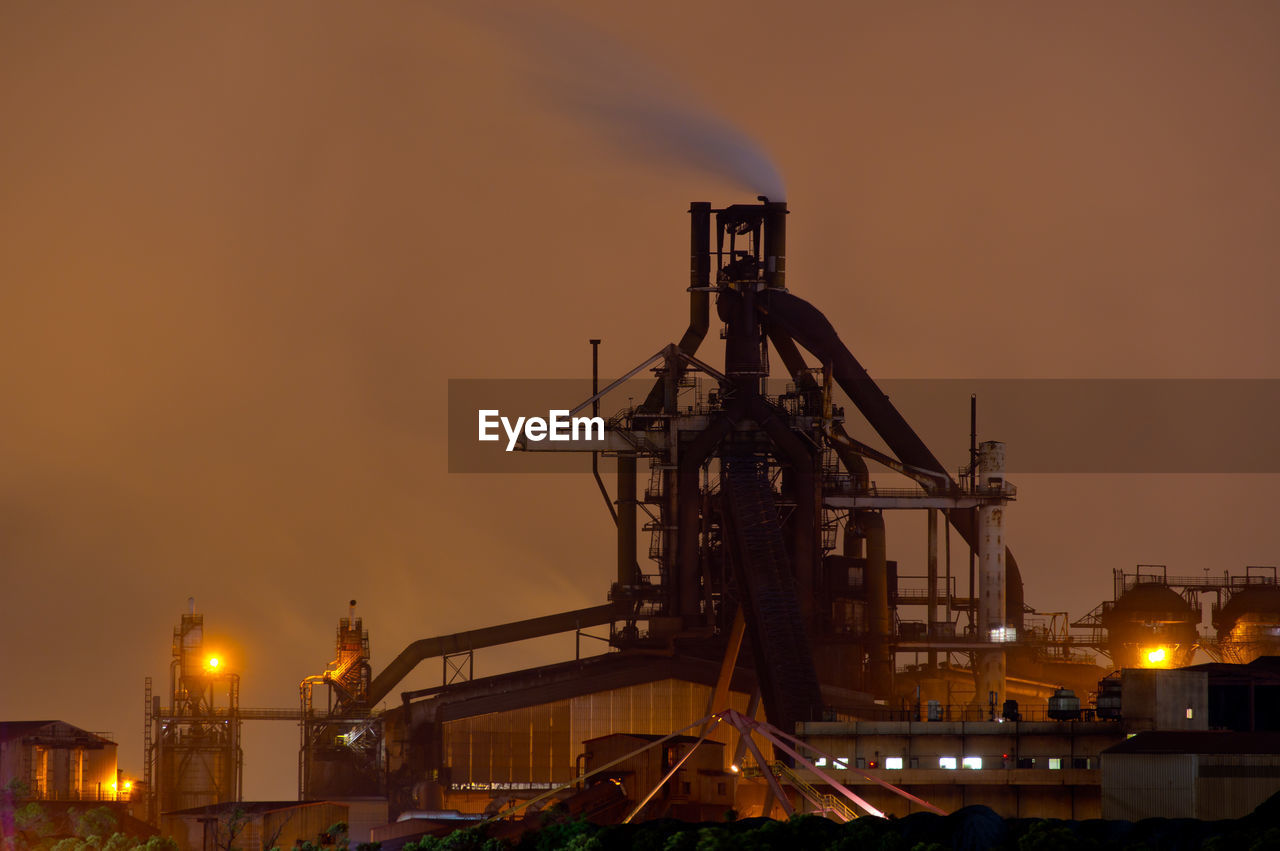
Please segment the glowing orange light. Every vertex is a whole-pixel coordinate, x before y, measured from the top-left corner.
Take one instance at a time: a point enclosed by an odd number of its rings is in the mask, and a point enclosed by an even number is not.
[[[1166,650],[1162,647],[1147,652],[1147,661],[1152,664],[1158,664],[1164,662],[1166,658]]]
[[[215,656],[213,656],[208,659],[206,664],[210,670],[216,670],[219,666],[221,662],[219,658]]]

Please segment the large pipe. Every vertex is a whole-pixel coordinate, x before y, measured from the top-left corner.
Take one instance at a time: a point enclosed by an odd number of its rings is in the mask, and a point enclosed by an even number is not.
[[[766,328],[771,343],[799,388],[806,391],[820,390],[815,379],[808,371],[802,355],[790,336],[772,324]],[[852,513],[845,526],[843,549],[844,556],[852,558],[862,558],[864,554],[864,531],[869,525],[883,522],[878,513],[872,511],[858,510]],[[836,442],[831,444],[843,466],[850,475],[855,492],[865,492],[869,486],[869,472],[865,459],[851,448],[848,444]],[[836,424],[838,434],[845,435],[843,425]]]
[[[402,679],[410,673],[419,662],[448,654],[504,644],[583,628],[611,623],[615,616],[614,605],[602,605],[458,633],[417,640],[409,645],[371,682],[368,692],[368,704],[373,707],[389,694]]]
[[[618,519],[617,511],[599,472],[599,452],[592,451],[592,470],[594,479],[601,493],[611,517],[616,526]],[[592,348],[592,392],[594,398],[599,392],[599,362],[598,358],[600,339],[590,339],[589,342]],[[599,416],[600,401],[597,397],[592,400],[592,416]]]
[[[677,345],[682,353],[691,356],[696,353],[708,330],[710,313],[709,290],[711,285],[710,274],[710,248],[711,206],[709,202],[692,202],[690,206],[690,315],[688,327]],[[659,377],[638,410],[652,414],[662,409],[665,393],[664,381]]]
[[[709,202],[692,202],[690,206],[690,322],[678,345],[681,352],[690,357],[696,353],[709,328],[710,246],[711,206]],[[696,599],[697,574],[686,577],[691,560],[696,565],[697,555],[682,556],[681,552],[688,545],[684,533],[686,522],[692,522],[695,551],[697,530],[697,477],[694,469],[692,487],[686,478],[664,474],[664,488],[670,500],[672,480],[676,478],[676,512],[680,519],[681,538],[677,542],[675,563],[679,576],[664,576],[662,581],[672,583],[676,593],[674,608],[688,618],[691,603],[689,593]],[[634,454],[620,454],[617,459],[620,486],[619,499],[618,556],[620,577],[625,553],[630,553],[630,564],[635,565],[635,483],[636,461]],[[655,413],[668,407],[670,388],[679,375],[659,376],[637,412]],[[620,485],[625,474],[631,483],[629,502],[631,509],[630,522],[624,525],[621,508],[624,496]],[[681,367],[669,361],[665,366],[668,372]]]
[[[763,368],[761,361],[760,317],[756,311],[757,295],[754,289],[746,288],[739,292],[727,289],[722,290],[717,299],[718,316],[727,324],[727,335],[725,343],[725,371],[742,395],[756,395],[759,391]]]
[[[771,328],[774,324],[825,364],[831,363],[835,378],[870,424],[902,463],[922,469],[940,471],[945,469],[843,344],[828,320],[811,304],[789,293],[772,290],[762,295],[761,309],[767,312]],[[1007,584],[1006,597],[1008,626],[1020,629],[1022,624],[1023,592],[1019,569],[1012,553],[1007,551],[1005,561]],[[951,511],[950,516],[951,525],[970,546],[977,546],[977,531],[968,511]]]
[[[864,579],[869,615],[869,667],[871,689],[875,694],[888,695],[892,689],[893,660],[890,650],[891,634],[891,621],[889,603],[886,536],[883,517],[879,512],[859,512],[859,522],[865,524],[862,529],[866,544],[866,558]]]
[[[764,278],[767,287],[773,289],[785,289],[786,247],[786,216],[788,212],[785,202],[772,202],[766,201],[764,217]]]
[[[633,586],[638,584],[636,547],[637,543],[637,467],[635,454],[619,454],[617,461],[617,498],[616,502],[617,524],[617,583],[623,586]]]
[[[690,206],[690,320],[688,328],[678,345],[685,354],[693,356],[709,328],[709,294],[706,290],[710,287],[710,221],[711,205],[707,202],[693,202]]]
[[[928,509],[926,513],[927,517],[927,636],[930,641],[937,639],[938,577],[938,509]],[[937,650],[930,648],[928,655],[928,663],[930,670],[937,669]]]

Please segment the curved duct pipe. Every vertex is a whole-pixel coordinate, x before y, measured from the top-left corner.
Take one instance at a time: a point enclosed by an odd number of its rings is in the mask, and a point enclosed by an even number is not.
[[[848,350],[824,315],[809,303],[791,294],[777,290],[764,292],[759,306],[779,331],[793,339],[823,362],[831,364],[835,380],[845,391],[858,409],[903,464],[944,473],[945,469]],[[1020,630],[1022,626],[1024,598],[1020,571],[1012,552],[1006,548],[1006,584],[1007,624]],[[975,551],[978,544],[977,531],[968,511],[950,511],[950,524]]]
[[[778,291],[767,291],[761,301],[761,310],[786,333],[825,364],[830,364],[835,380],[848,394],[858,409],[904,464],[945,473],[945,469],[932,454],[844,345],[826,317],[811,304],[789,293]]]
[[[810,374],[802,356],[793,339],[780,330],[769,326],[766,330],[770,341],[796,384],[806,391],[817,391],[821,389]],[[865,490],[869,485],[869,472],[865,459],[847,445],[833,443],[832,447],[843,465],[852,477],[855,490]],[[843,436],[848,436],[842,425],[837,425],[836,432]]]

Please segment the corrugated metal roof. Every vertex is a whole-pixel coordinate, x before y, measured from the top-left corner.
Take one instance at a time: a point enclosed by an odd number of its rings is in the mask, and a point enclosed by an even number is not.
[[[231,812],[237,809],[243,810],[247,814],[254,815],[282,810],[328,804],[345,807],[346,803],[323,800],[315,801],[292,801],[269,801],[225,802],[180,810],[166,811],[163,815],[170,816],[207,815],[219,815]]]
[[[1219,662],[1212,662],[1186,667],[1179,670],[1202,671],[1209,675],[1210,685],[1214,685],[1216,681],[1229,680],[1253,682],[1263,684],[1280,683],[1280,656],[1261,656],[1246,664],[1239,664]]]
[[[0,722],[0,741],[6,741],[31,734],[46,726],[57,723],[54,719],[41,721]]]
[[[82,729],[63,721],[55,720],[42,720],[38,721],[22,721],[0,722],[0,742],[6,742],[14,739],[36,735],[47,728],[59,724],[74,731],[73,735],[77,737],[87,737],[104,742],[114,744],[112,740],[98,733]]]
[[[1280,754],[1280,733],[1274,732],[1251,733],[1203,731],[1151,731],[1141,733],[1103,751],[1103,754]]]

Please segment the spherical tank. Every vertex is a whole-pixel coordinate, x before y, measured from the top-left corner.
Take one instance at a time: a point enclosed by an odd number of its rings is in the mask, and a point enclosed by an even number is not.
[[[1200,613],[1180,595],[1165,585],[1156,583],[1140,583],[1127,591],[1100,617],[1108,635],[1108,648],[1116,668],[1164,668],[1179,667],[1190,664],[1198,642],[1197,629]]]
[[[1254,585],[1234,593],[1213,619],[1224,661],[1239,664],[1246,664],[1263,655],[1280,655],[1280,589],[1273,585]]]

